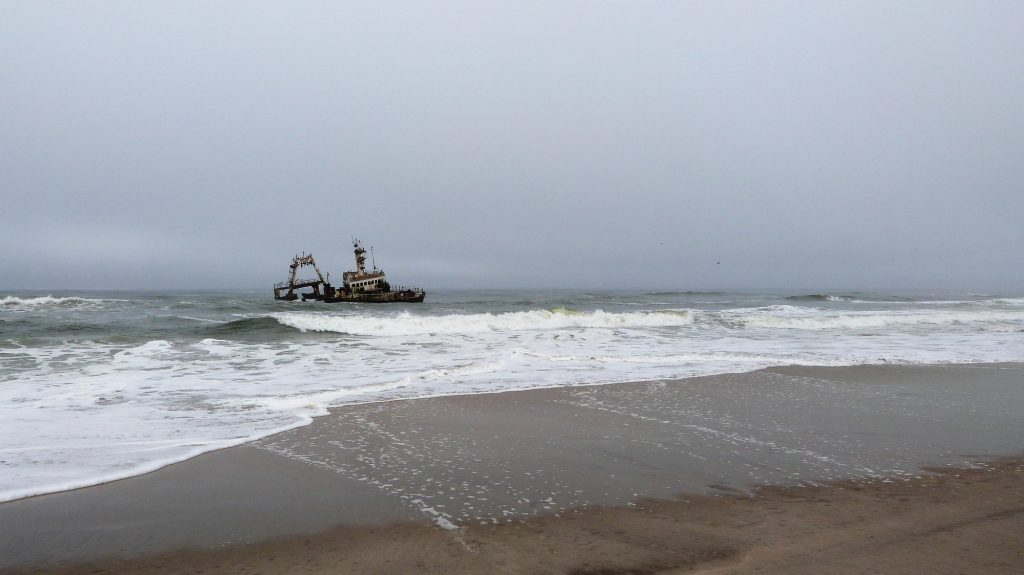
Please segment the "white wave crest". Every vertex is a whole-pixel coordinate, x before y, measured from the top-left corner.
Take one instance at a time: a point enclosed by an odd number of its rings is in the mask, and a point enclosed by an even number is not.
[[[998,299],[984,300],[989,303],[1008,305],[1024,305],[1024,298],[996,298]]]
[[[0,307],[7,308],[30,308],[52,306],[71,306],[83,303],[88,300],[78,297],[55,297],[49,295],[37,297],[25,298],[14,296],[6,296],[0,300]]]
[[[357,335],[393,336],[398,335],[476,333],[494,331],[546,330],[578,328],[624,328],[669,327],[693,324],[692,314],[685,310],[670,310],[651,312],[610,313],[602,311],[582,312],[565,309],[556,309],[494,314],[455,314],[444,316],[419,316],[404,312],[396,316],[380,317],[359,315],[341,316],[312,313],[285,313],[272,315],[276,320],[284,325],[303,331],[335,332]]]
[[[788,361],[784,358],[762,354],[746,354],[713,352],[711,353],[699,353],[660,355],[647,355],[643,354],[629,355],[559,355],[544,356],[533,354],[553,362],[563,363],[576,362],[592,362],[618,364],[650,364],[663,365],[717,362],[728,362],[736,364],[783,365]]]
[[[742,313],[723,312],[721,316],[724,323],[735,326],[770,329],[798,329],[817,330],[840,329],[865,329],[904,326],[929,326],[961,324],[1010,324],[1024,322],[1024,311],[991,311],[987,310],[959,311],[879,312],[875,311],[855,312],[829,312],[791,306],[773,306],[756,310],[742,310]]]
[[[69,308],[92,305],[97,305],[113,301],[125,301],[123,300],[118,300],[94,298],[88,298],[72,296],[66,297],[55,297],[51,295],[30,297],[6,296],[0,299],[0,310],[22,311],[43,308]]]

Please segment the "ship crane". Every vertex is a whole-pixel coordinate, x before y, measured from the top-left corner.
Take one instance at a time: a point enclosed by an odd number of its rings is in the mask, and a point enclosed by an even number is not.
[[[312,254],[295,255],[289,267],[290,271],[289,281],[275,284],[274,289],[275,299],[292,300],[299,299],[294,290],[306,287],[313,287],[313,294],[308,294],[315,299],[321,299],[328,290],[329,284],[319,268]],[[298,269],[307,266],[313,267],[318,279],[298,279]],[[280,292],[287,287],[287,291],[283,296]],[[303,299],[307,299],[307,294],[303,294]],[[325,289],[321,293],[321,288]]]

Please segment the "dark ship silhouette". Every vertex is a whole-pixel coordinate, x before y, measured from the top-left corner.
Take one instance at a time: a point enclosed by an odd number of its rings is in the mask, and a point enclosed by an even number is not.
[[[289,280],[274,285],[274,297],[278,300],[315,300],[329,303],[344,302],[388,303],[397,302],[423,302],[425,297],[425,291],[419,288],[399,286],[392,286],[387,280],[384,271],[376,267],[375,262],[371,271],[366,269],[365,250],[359,240],[353,238],[353,245],[357,270],[344,272],[342,286],[336,288],[329,283],[329,276],[325,279],[312,254],[296,255],[289,267],[290,271]],[[306,266],[312,266],[318,276],[314,279],[297,279],[299,269]],[[296,293],[303,288],[312,288],[311,292]]]

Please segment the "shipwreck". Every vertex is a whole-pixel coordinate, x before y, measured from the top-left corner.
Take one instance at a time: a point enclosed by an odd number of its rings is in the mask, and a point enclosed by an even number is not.
[[[422,288],[399,286],[393,286],[388,282],[384,271],[376,267],[375,261],[372,262],[372,269],[366,270],[366,251],[359,240],[353,239],[356,270],[342,273],[342,286],[334,287],[329,281],[329,273],[325,278],[312,254],[295,255],[289,267],[289,279],[274,285],[274,299],[279,300],[312,300],[330,303],[343,302],[388,303],[397,302],[424,302],[425,292]],[[312,267],[316,274],[314,279],[299,279],[299,270],[304,267]],[[312,291],[298,291],[308,289]]]

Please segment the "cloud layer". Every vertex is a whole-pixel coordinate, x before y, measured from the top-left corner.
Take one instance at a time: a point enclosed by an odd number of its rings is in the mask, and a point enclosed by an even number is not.
[[[378,262],[399,281],[435,287],[885,287],[1020,287],[1024,265],[1024,163],[1024,55],[1019,32],[1024,6],[1015,2],[842,3],[682,2],[596,3],[582,1],[523,3],[250,3],[7,3],[0,7],[0,178],[0,288],[145,287],[261,287],[283,278],[291,254],[310,250],[335,274],[350,267],[349,239],[354,235],[375,246]]]

